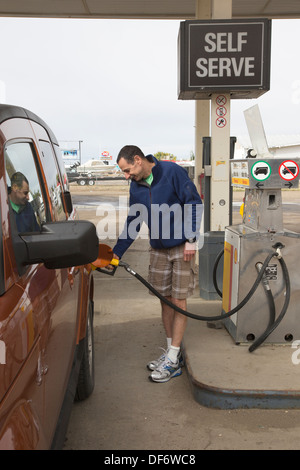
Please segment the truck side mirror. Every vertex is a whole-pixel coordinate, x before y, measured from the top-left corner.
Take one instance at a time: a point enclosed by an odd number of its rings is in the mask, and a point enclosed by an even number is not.
[[[51,269],[62,268],[87,264],[95,260],[98,256],[99,243],[94,224],[87,221],[77,220],[75,221],[66,221],[46,223],[42,227],[41,232],[25,233],[19,233],[18,248],[18,260],[20,264],[25,265],[43,262],[46,267]]]

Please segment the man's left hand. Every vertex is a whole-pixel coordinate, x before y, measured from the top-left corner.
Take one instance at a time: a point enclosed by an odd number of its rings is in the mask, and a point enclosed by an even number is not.
[[[196,252],[196,243],[191,243],[187,242],[185,243],[184,252],[184,261],[190,261],[195,256]]]

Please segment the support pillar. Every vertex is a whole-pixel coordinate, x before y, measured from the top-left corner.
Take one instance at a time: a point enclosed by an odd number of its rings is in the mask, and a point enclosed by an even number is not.
[[[224,231],[226,226],[229,225],[230,209],[230,180],[229,176],[230,142],[230,94],[213,94],[211,98],[211,164],[212,168],[211,191],[211,225],[210,230],[215,231]],[[212,19],[230,19],[232,16],[232,0],[212,0]]]
[[[201,297],[212,300],[218,298],[212,282],[212,274],[215,261],[217,256],[224,244],[224,232],[230,221],[230,180],[229,176],[230,144],[230,93],[217,93],[212,95],[210,101],[196,100],[195,104],[196,110],[195,135],[195,183],[199,183],[199,177],[202,171],[202,138],[211,136],[211,169],[210,198],[204,198],[204,211],[210,211],[210,227],[204,237],[204,243],[202,248],[199,252],[199,284]],[[196,19],[227,19],[232,17],[232,0],[196,0]],[[210,199],[210,208],[208,202]]]
[[[200,176],[203,170],[203,147],[202,138],[210,135],[210,100],[196,100],[195,103],[195,171],[194,182],[201,195],[200,188]],[[211,0],[196,0],[196,19],[203,19],[207,20],[211,19]]]

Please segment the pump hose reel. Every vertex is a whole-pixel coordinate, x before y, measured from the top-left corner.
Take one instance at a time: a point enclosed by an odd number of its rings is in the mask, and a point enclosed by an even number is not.
[[[132,275],[154,294],[158,298],[166,304],[178,312],[192,319],[203,321],[220,321],[230,317],[237,312],[248,302],[255,292],[263,277],[266,269],[270,261],[273,257],[278,257],[283,273],[286,285],[286,295],[283,307],[276,321],[272,322],[265,331],[249,348],[249,352],[253,352],[259,345],[263,343],[266,339],[275,329],[279,325],[287,310],[290,298],[290,283],[289,276],[286,264],[281,255],[280,249],[284,247],[280,242],[272,247],[277,250],[267,256],[258,273],[256,280],[246,296],[236,307],[226,313],[215,316],[205,316],[197,315],[182,309],[171,302],[160,294],[156,289],[140,275],[136,272],[126,263],[120,260],[114,259],[112,249],[108,246],[104,244],[99,244],[99,249],[98,258],[92,264],[92,268],[100,272],[113,276],[118,266],[124,267],[127,272]],[[222,252],[217,257],[214,269],[215,274],[217,264],[221,258]],[[109,266],[114,266],[111,270],[103,269]],[[216,289],[221,297],[223,293]]]

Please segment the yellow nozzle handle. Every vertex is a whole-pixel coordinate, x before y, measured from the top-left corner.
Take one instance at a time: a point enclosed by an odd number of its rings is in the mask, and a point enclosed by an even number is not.
[[[99,267],[99,265],[94,265],[96,264],[91,263],[91,266],[92,270],[96,270],[98,268],[105,268],[110,265],[117,266],[119,265],[119,260],[115,259],[113,259],[109,264],[107,263],[103,265],[102,263]]]
[[[114,258],[109,262],[106,260],[101,260],[97,259],[95,262],[91,263],[92,270],[96,270],[98,268],[104,268],[110,265],[117,266],[119,265],[119,260]]]
[[[113,258],[110,262],[109,264],[114,266],[118,266],[119,264],[119,260],[115,258]]]

